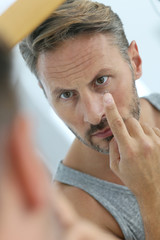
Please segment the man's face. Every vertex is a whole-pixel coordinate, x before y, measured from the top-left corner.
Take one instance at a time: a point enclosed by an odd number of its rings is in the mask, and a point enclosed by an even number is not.
[[[105,114],[105,108],[103,102],[103,96],[105,92],[110,92],[113,96],[118,109],[121,115],[124,120],[132,116],[138,119],[139,117],[139,103],[134,83],[133,74],[129,65],[124,59],[120,53],[118,47],[111,45],[112,38],[103,34],[90,35],[82,35],[66,41],[55,51],[49,51],[40,55],[38,59],[37,69],[42,84],[51,105],[58,115],[75,134],[79,139],[87,145],[103,153],[108,153],[109,143],[113,136],[106,119]]]

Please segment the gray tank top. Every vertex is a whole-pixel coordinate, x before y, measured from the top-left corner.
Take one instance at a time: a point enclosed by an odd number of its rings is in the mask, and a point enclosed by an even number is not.
[[[65,184],[71,185],[83,190],[95,199],[113,216],[119,225],[123,233],[126,240],[144,240],[145,236],[144,229],[137,200],[130,190],[125,186],[123,186],[106,181],[97,178],[92,176],[73,169],[66,166],[61,162],[60,163],[55,176],[55,180]],[[156,108],[160,111],[160,94],[152,94],[143,98],[145,98]]]

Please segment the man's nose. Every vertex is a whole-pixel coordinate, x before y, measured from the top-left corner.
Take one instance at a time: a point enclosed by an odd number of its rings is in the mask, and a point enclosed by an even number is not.
[[[93,125],[95,125],[99,124],[104,116],[104,108],[103,99],[103,95],[95,93],[91,93],[93,94],[86,94],[86,95],[82,97],[81,102],[81,109],[83,116],[84,122],[87,122]]]

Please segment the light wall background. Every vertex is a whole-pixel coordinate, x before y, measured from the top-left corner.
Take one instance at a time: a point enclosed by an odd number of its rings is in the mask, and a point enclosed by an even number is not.
[[[51,172],[54,174],[59,161],[63,159],[68,149],[74,138],[72,134],[56,115],[50,107],[41,90],[38,85],[37,81],[27,68],[19,52],[18,46],[16,46],[13,51],[14,64],[15,68],[15,74],[17,80],[15,85],[19,92],[21,108],[22,110],[30,115],[33,123],[33,135],[37,147],[43,156],[46,163]],[[139,96],[143,96],[152,92],[160,92],[160,12],[158,12],[160,8],[160,0],[99,0],[99,1],[111,6],[114,11],[118,13],[124,24],[125,31],[129,41],[136,40],[143,62],[143,75],[141,79],[137,81],[137,85]],[[5,11],[7,7],[11,5],[16,0],[2,0],[0,3],[0,14]]]

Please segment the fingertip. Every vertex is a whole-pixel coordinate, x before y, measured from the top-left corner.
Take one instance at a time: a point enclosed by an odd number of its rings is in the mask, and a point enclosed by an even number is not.
[[[105,105],[112,105],[114,102],[113,98],[111,94],[107,92],[107,93],[104,94],[104,99],[103,97]]]

